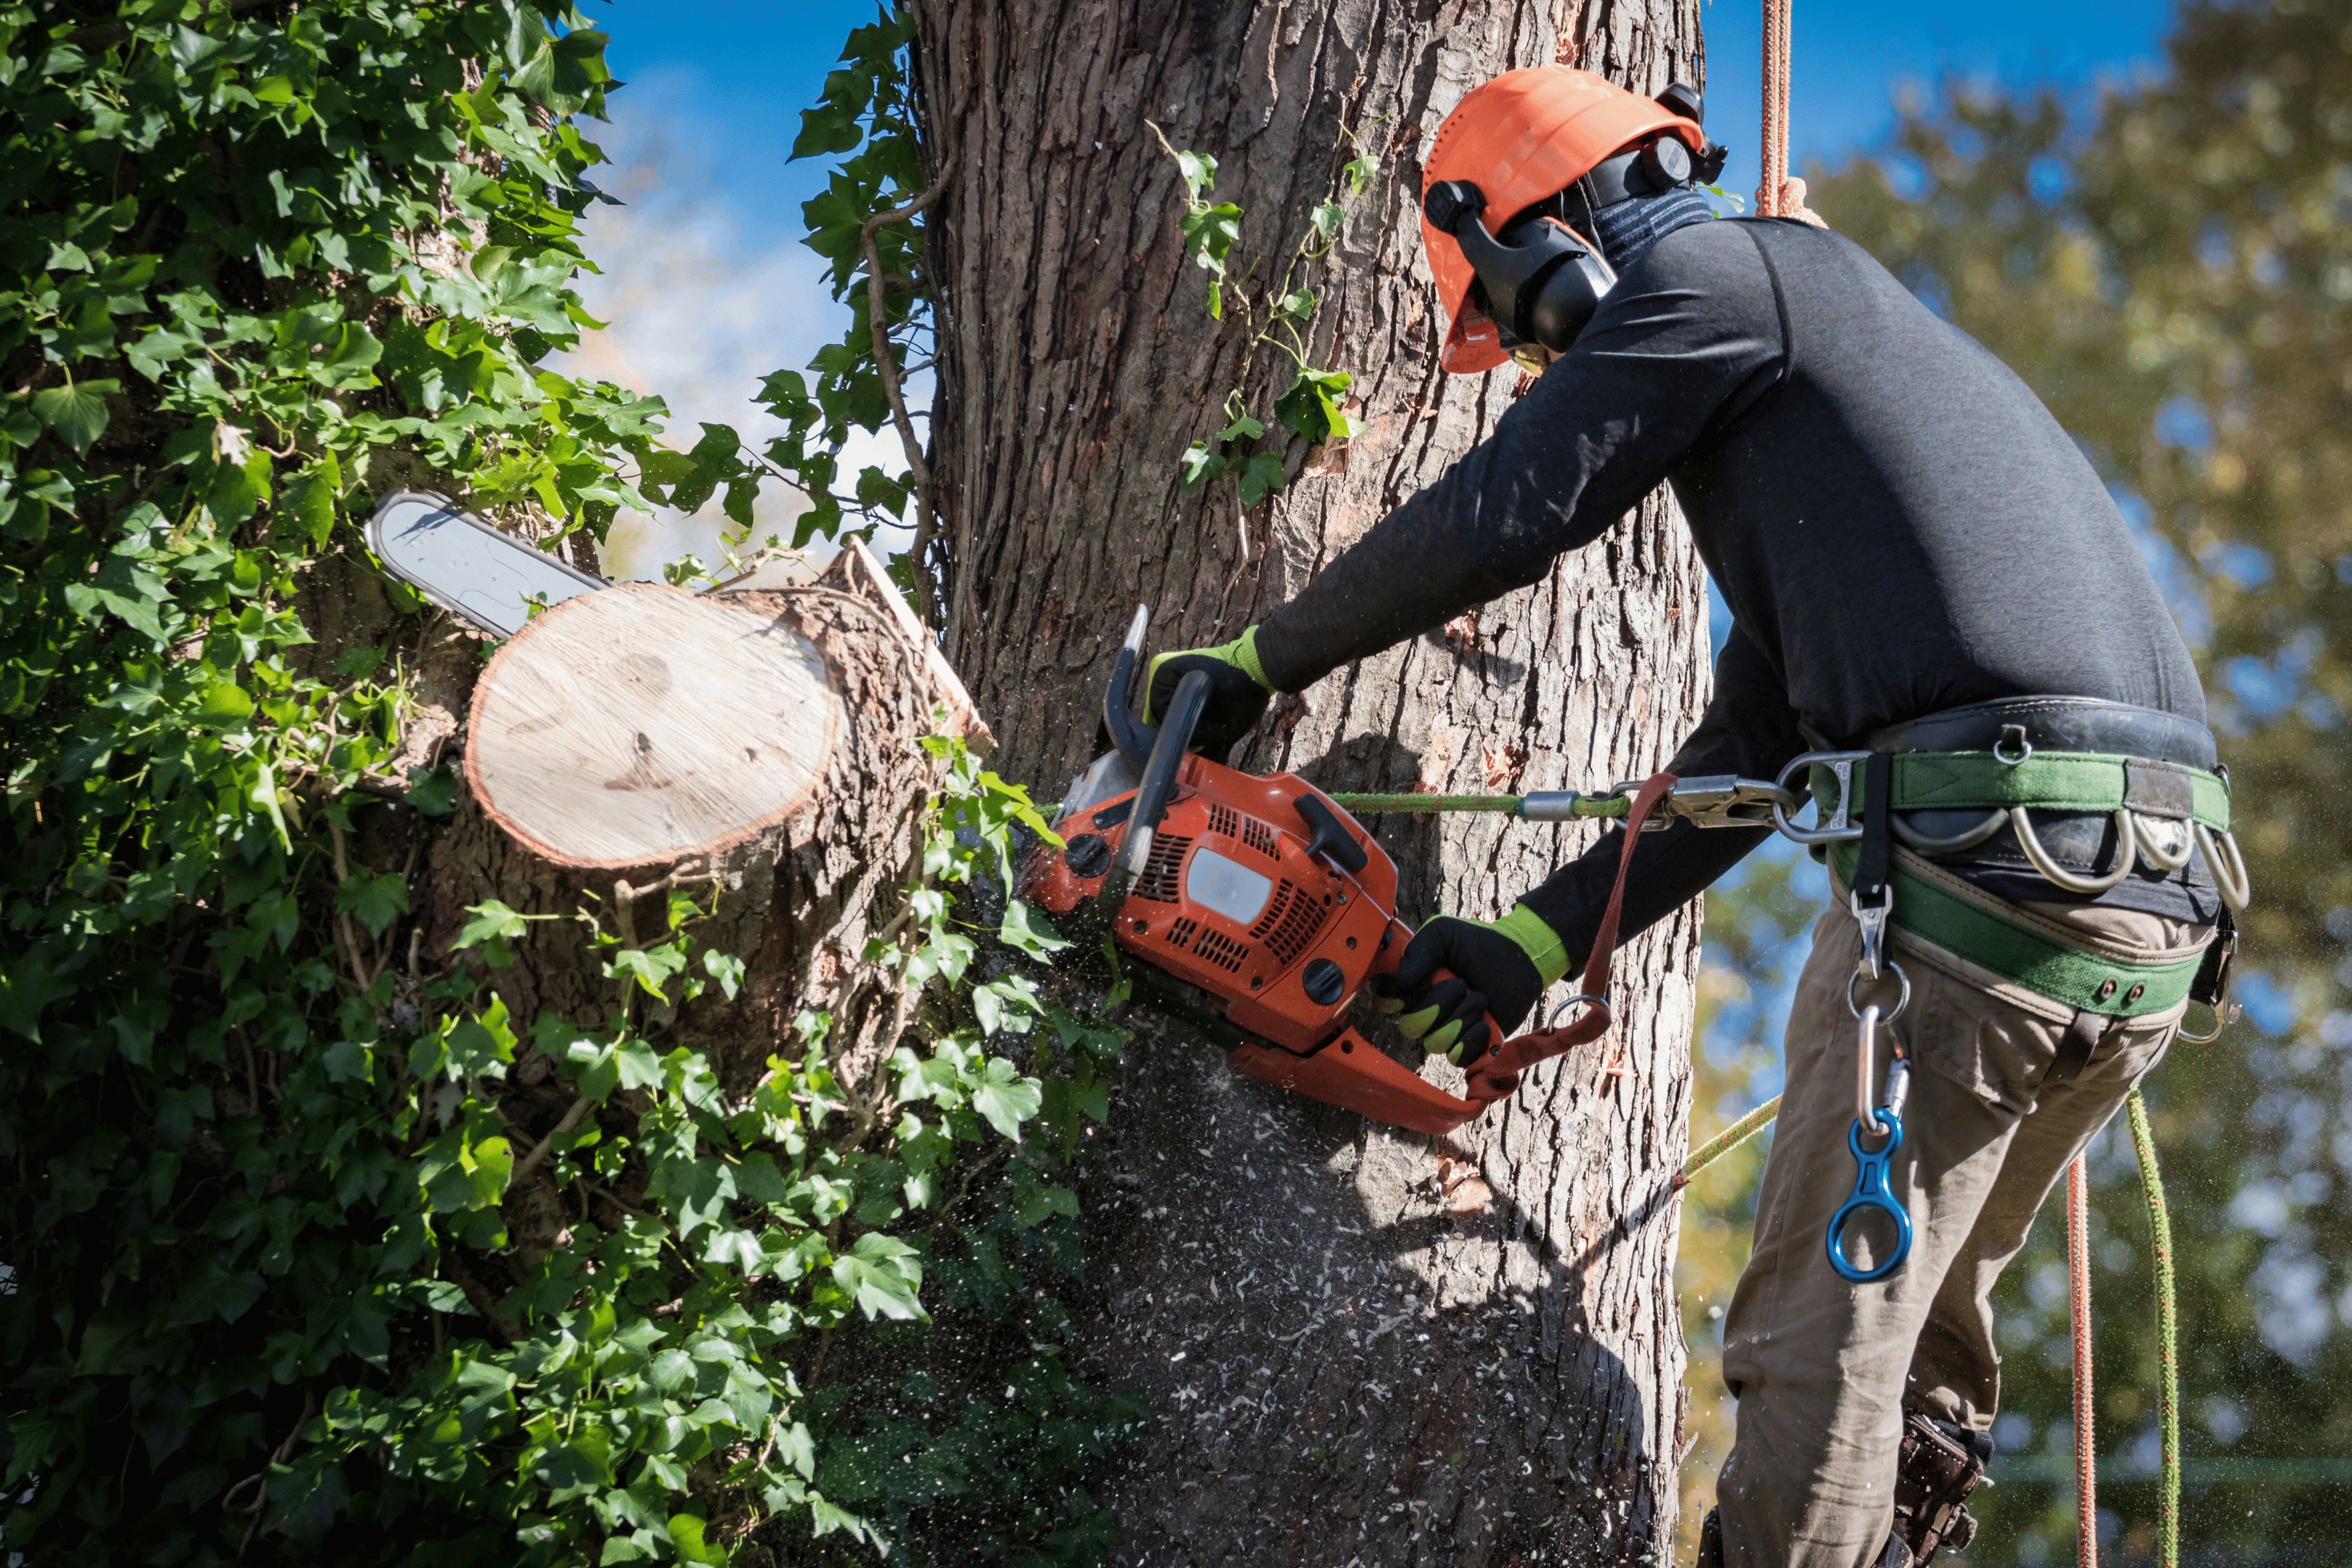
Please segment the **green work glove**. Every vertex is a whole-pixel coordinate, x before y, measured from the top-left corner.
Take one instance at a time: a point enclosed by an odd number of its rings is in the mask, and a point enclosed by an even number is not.
[[[1557,934],[1522,903],[1508,915],[1492,923],[1440,916],[1426,923],[1403,951],[1397,972],[1378,980],[1379,1009],[1396,1015],[1399,1032],[1453,1062],[1475,1061],[1500,1041],[1490,1038],[1486,1017],[1489,1014],[1507,1035],[1517,1031],[1546,988],[1567,973],[1570,961]],[[1433,974],[1442,967],[1453,977],[1433,984]]]
[[[1211,692],[1190,743],[1190,749],[1222,762],[1262,719],[1274,689],[1260,666],[1255,648],[1256,626],[1252,626],[1233,642],[1217,647],[1169,652],[1154,657],[1147,671],[1144,722],[1157,723],[1155,715],[1166,712],[1182,676],[1196,669],[1209,676]]]

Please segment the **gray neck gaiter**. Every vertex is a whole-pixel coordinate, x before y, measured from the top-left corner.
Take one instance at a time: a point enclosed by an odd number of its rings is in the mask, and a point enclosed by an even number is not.
[[[1633,197],[1603,209],[1594,216],[1595,237],[1611,266],[1621,272],[1634,263],[1662,235],[1694,223],[1711,220],[1713,214],[1705,198],[1690,187],[1683,187],[1652,195]]]

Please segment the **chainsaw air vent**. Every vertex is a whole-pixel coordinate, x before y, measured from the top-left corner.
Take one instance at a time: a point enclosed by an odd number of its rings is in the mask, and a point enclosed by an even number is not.
[[[1238,813],[1229,806],[1221,804],[1211,806],[1208,821],[1210,831],[1234,839],[1274,860],[1279,858],[1278,842],[1274,828],[1254,817]]]
[[[1179,870],[1192,839],[1184,836],[1165,836],[1155,839],[1141,874],[1133,889],[1133,896],[1154,901],[1172,903],[1180,901]]]
[[[1245,945],[1213,929],[1202,931],[1192,950],[1198,955],[1229,971],[1239,972],[1249,951]]]
[[[1190,917],[1178,919],[1166,933],[1164,940],[1181,950],[1190,942],[1198,927],[1198,922]]]
[[[1326,910],[1310,896],[1302,894],[1286,879],[1280,882],[1269,908],[1250,932],[1252,938],[1265,943],[1281,965],[1290,964],[1309,944],[1326,919]]]

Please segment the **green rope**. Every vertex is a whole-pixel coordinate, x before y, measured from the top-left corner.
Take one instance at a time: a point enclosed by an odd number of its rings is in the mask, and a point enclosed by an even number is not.
[[[1781,1097],[1775,1096],[1727,1128],[1689,1156],[1680,1176],[1680,1184],[1686,1184],[1706,1166],[1760,1131],[1776,1118]]]
[[[1342,808],[1355,815],[1458,813],[1487,812],[1517,816],[1521,811],[1523,796],[1508,795],[1350,794],[1333,794],[1328,797]],[[1631,803],[1628,795],[1580,796],[1569,809],[1570,816],[1596,818],[1621,817],[1627,814]]]
[[[2161,1568],[2177,1568],[2179,1554],[2179,1507],[2181,1478],[2178,1386],[2176,1285],[2172,1256],[2173,1244],[2163,1185],[2151,1129],[2141,1093],[2136,1087],[2127,1100],[2128,1119],[2150,1220],[2155,1267],[2160,1373],[2159,1405],[2162,1433],[2160,1524],[2158,1560]]]

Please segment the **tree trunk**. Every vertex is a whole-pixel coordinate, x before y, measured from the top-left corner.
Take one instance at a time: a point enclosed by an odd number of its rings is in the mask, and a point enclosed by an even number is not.
[[[1435,366],[1444,320],[1420,252],[1417,153],[1468,88],[1509,67],[1576,59],[1644,91],[1702,77],[1696,0],[1481,5],[1290,0],[1076,8],[938,0],[918,7],[934,166],[950,175],[929,227],[930,270],[941,300],[934,462],[948,542],[949,652],[1005,739],[998,771],[1055,792],[1089,757],[1109,658],[1137,602],[1150,603],[1157,648],[1227,639],[1293,595],[1328,560],[1485,434],[1513,395],[1516,372],[1448,378]],[[1085,1194],[1090,1261],[1086,1342],[1096,1378],[1148,1393],[1156,1426],[1106,1481],[1135,1563],[1631,1563],[1664,1549],[1675,1504],[1684,1352],[1672,1286],[1698,937],[1695,906],[1621,954],[1618,1027],[1603,1044],[1537,1070],[1517,1098],[1445,1142],[1393,1132],[1237,1077],[1179,1025],[1145,1025]],[[1236,754],[1239,766],[1294,769],[1330,790],[1587,788],[1654,771],[1696,717],[1707,689],[1702,571],[1664,494],[1542,583],[1320,683]],[[1247,212],[1233,258],[1287,254],[1355,133],[1383,165],[1330,256],[1299,279],[1318,293],[1310,357],[1354,373],[1360,435],[1286,459],[1291,486],[1243,517],[1230,480],[1181,495],[1177,454],[1224,424],[1218,402],[1243,353],[1234,324],[1213,322],[1177,230],[1183,189],[1148,123],[1221,161],[1214,195]],[[1407,914],[1492,915],[1590,841],[1589,831],[1489,819],[1389,818],[1377,827],[1403,871]],[[1246,388],[1261,419],[1280,385]],[[1630,1070],[1600,1076],[1612,1047]]]

